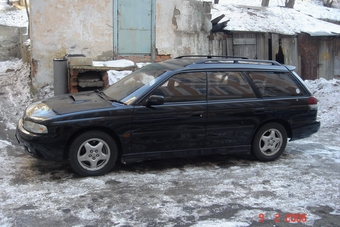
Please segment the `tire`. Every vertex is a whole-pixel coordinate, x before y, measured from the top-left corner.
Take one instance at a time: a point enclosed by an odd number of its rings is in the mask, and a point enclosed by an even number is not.
[[[252,145],[252,153],[258,160],[263,161],[271,161],[275,160],[281,156],[285,149],[287,144],[287,133],[285,129],[281,124],[275,123],[269,123],[261,127],[259,130],[258,130],[253,138]]]
[[[103,132],[99,131],[90,131],[79,135],[72,143],[69,150],[69,160],[71,168],[78,174],[82,176],[97,176],[105,174],[112,169],[115,164],[117,157],[117,147],[115,141],[107,134]]]

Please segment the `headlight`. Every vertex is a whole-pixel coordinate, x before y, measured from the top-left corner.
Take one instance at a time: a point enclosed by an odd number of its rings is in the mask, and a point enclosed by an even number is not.
[[[54,111],[48,106],[44,103],[40,101],[40,102],[33,103],[27,107],[25,115],[28,116],[33,119],[38,120],[48,119],[56,115]]]
[[[24,121],[23,127],[28,131],[35,133],[43,134],[47,134],[48,132],[48,130],[46,126],[39,124],[29,121]]]

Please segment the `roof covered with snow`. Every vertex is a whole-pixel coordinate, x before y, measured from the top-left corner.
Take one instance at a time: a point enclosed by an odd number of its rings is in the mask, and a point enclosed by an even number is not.
[[[296,1],[293,9],[285,8],[283,0],[270,0],[270,3],[268,7],[261,7],[261,0],[240,0],[236,1],[232,0],[220,0],[218,4],[214,4],[212,8],[212,18],[215,18],[222,14],[226,14],[224,18],[221,22],[225,20],[230,20],[225,30],[236,31],[244,31],[267,32],[288,35],[295,35],[299,33],[307,33],[313,36],[334,36],[340,35],[340,25],[328,22],[327,21],[340,22],[340,9],[324,7],[320,1],[303,0],[298,0]]]

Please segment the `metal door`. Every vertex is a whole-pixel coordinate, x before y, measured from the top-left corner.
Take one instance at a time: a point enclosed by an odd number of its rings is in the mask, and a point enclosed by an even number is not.
[[[154,41],[154,17],[155,13],[154,6],[155,0],[116,0],[114,6],[115,7],[114,14],[114,24],[117,26],[114,26],[114,46],[116,55],[139,55],[144,54],[149,55],[152,53],[152,49]]]

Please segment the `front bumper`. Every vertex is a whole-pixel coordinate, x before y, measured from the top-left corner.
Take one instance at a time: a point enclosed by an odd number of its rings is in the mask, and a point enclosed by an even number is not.
[[[26,153],[36,158],[41,159],[52,161],[63,161],[63,152],[65,147],[65,143],[57,140],[50,135],[40,135],[32,133],[28,131],[23,128],[23,121],[21,118],[18,123],[15,136],[19,144],[24,146]]]

